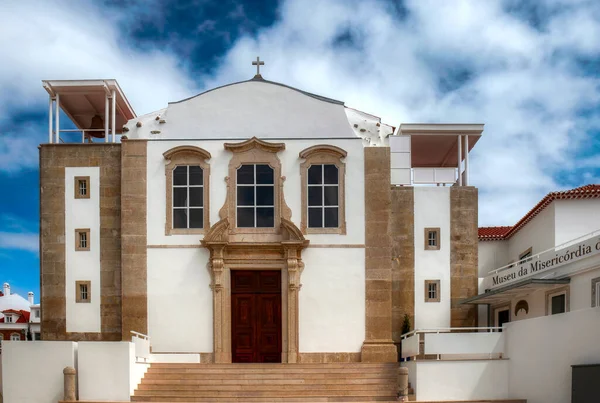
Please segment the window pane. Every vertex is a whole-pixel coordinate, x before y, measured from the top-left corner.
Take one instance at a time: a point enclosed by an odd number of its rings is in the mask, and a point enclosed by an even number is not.
[[[189,205],[192,206],[199,206],[199,207],[203,206],[203,188],[201,187],[190,187],[189,190],[189,198],[190,196]]]
[[[338,184],[338,170],[337,166],[333,165],[324,165],[324,183],[327,184]]]
[[[201,208],[193,208],[189,210],[190,218],[190,224],[189,228],[203,228],[203,209]]]
[[[173,212],[173,228],[187,228],[187,210],[185,209],[174,209]]]
[[[256,183],[259,184],[274,184],[274,169],[267,165],[256,165]]]
[[[330,228],[334,228],[338,227],[338,209],[337,207],[335,208],[325,208],[325,227]]]
[[[254,208],[237,208],[237,226],[240,227],[254,227]]]
[[[565,294],[561,294],[553,297],[551,302],[552,306],[552,314],[557,314],[564,313],[565,311]]]
[[[257,218],[257,227],[274,227],[274,207],[269,207],[267,208],[256,208]]]
[[[187,206],[186,201],[187,203],[187,193],[188,189],[184,187],[185,188],[174,188],[173,191],[173,207],[185,207]]]
[[[256,186],[256,205],[269,206],[274,206],[274,186]]]
[[[321,184],[322,182],[322,165],[313,165],[309,167],[308,172],[308,184]]]
[[[254,165],[242,165],[237,171],[237,183],[240,184],[253,184],[254,182]]]
[[[317,227],[323,227],[322,208],[309,208],[308,211],[308,226],[312,228]]]
[[[254,206],[254,186],[239,186],[237,189],[237,206]]]
[[[201,167],[199,166],[190,166],[189,169],[189,184],[192,185],[202,185],[203,183],[203,172]]]
[[[322,187],[318,186],[312,186],[308,187],[308,205],[311,206],[321,206],[322,204]]]
[[[187,166],[179,166],[174,169],[173,174],[173,184],[176,185],[187,185]]]
[[[325,205],[328,206],[337,206],[338,204],[338,187],[336,186],[325,186],[325,193],[324,197]]]

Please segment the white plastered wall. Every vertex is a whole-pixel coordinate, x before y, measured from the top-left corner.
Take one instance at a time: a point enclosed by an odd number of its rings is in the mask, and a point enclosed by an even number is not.
[[[148,316],[148,329],[153,352],[213,352],[213,317],[211,281],[208,266],[209,252],[203,248],[165,248],[159,249],[149,248],[147,255]]]
[[[66,332],[101,332],[100,303],[100,204],[100,167],[66,167],[65,172],[65,251],[66,270],[65,277],[66,307]],[[86,199],[74,199],[74,180],[75,176],[90,176],[89,186],[90,198]],[[75,229],[86,229],[90,228],[90,251],[75,251]],[[76,281],[91,281],[91,299],[89,303],[76,303]]]
[[[292,220],[299,228],[301,224],[301,189],[300,164],[304,161],[298,157],[301,150],[320,144],[336,145],[349,153],[344,161],[346,169],[345,194],[347,235],[325,234],[313,234],[305,236],[313,243],[332,244],[364,244],[364,149],[360,139],[338,139],[324,138],[315,140],[281,139],[274,141],[286,143],[286,149],[278,154],[282,166],[281,175],[287,178],[284,183],[285,200],[292,211]],[[164,152],[177,146],[186,145],[198,146],[210,152],[212,157],[208,162],[210,166],[210,212],[210,224],[212,225],[219,221],[219,211],[226,201],[226,184],[225,179],[229,174],[228,167],[232,154],[224,149],[224,141],[209,141],[188,140],[184,141],[148,141],[147,172],[148,194],[147,217],[148,245],[198,245],[202,235],[165,235],[166,209],[166,185]]]
[[[557,200],[553,202],[555,209],[556,231],[556,246],[600,229],[600,199],[582,199],[580,200]]]
[[[508,241],[508,261],[498,267],[506,265],[513,261],[518,261],[520,255],[531,247],[533,255],[555,247],[555,205],[552,203],[543,210],[523,227],[512,236]]]
[[[364,248],[308,248],[303,253],[305,268],[302,274],[302,287],[299,293],[299,352],[359,352],[365,337],[365,272],[364,268],[365,252]]]
[[[56,403],[64,398],[64,381],[63,368],[68,367],[75,368],[77,343],[72,342],[48,341],[23,342],[18,341],[3,341],[1,358],[3,367],[2,376],[2,395],[5,403]]]
[[[508,260],[508,241],[504,240],[497,240],[493,241],[480,241],[478,244],[478,268],[479,266],[478,275],[480,277],[485,277],[489,272],[497,269],[505,265]],[[480,290],[481,293],[484,290]]]
[[[423,329],[450,326],[450,187],[414,187],[414,194],[415,285],[415,329]],[[424,228],[440,228],[440,250],[425,250]],[[440,302],[425,302],[424,280],[440,280]]]

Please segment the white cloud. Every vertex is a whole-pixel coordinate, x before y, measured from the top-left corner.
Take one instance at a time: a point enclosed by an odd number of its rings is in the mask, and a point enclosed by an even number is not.
[[[303,0],[288,0],[281,6],[281,20],[256,37],[241,38],[225,57],[217,75],[209,82],[211,86],[249,77],[252,71],[248,64],[257,53],[265,60],[263,77],[345,101],[347,105],[382,116],[386,122],[395,125],[401,122],[473,122],[486,124],[484,135],[472,154],[472,182],[480,188],[480,225],[512,225],[547,192],[563,188],[555,178],[569,168],[574,157],[585,145],[593,128],[600,128],[596,118],[580,116],[580,108],[592,109],[600,104],[600,81],[591,71],[584,75],[576,65],[576,56],[600,57],[600,35],[592,35],[600,29],[599,7],[592,2],[573,2],[563,5],[548,1],[549,16],[544,29],[539,29],[505,10],[505,2],[411,0],[406,2],[407,16],[403,19],[393,13],[387,3],[373,0],[319,2],[309,8]],[[457,79],[469,78],[453,89],[445,90],[440,84],[440,77],[449,76],[450,83],[455,71],[466,73]],[[348,46],[334,46],[337,37],[347,30],[353,39]],[[576,180],[573,187],[598,176],[588,172]]]
[[[17,250],[22,250],[30,252],[39,253],[39,239],[38,234],[30,233],[22,233],[4,232],[0,232],[0,250],[4,249]]]
[[[253,37],[241,36],[223,57],[214,75],[200,78],[206,88],[253,77],[251,62],[258,54],[267,62],[262,72],[265,78],[345,101],[347,105],[380,116],[393,126],[403,122],[474,122],[487,124],[485,131],[472,156],[472,182],[480,188],[480,225],[513,224],[546,193],[563,187],[555,178],[574,168],[589,169],[573,180],[573,186],[598,178],[593,156],[577,167],[573,157],[584,148],[592,130],[600,128],[598,114],[580,115],[580,109],[597,110],[600,103],[600,80],[591,72],[583,72],[577,65],[578,58],[600,58],[600,2],[588,0],[540,0],[538,7],[527,5],[545,20],[539,25],[528,23],[519,10],[507,12],[507,6],[526,7],[515,0],[460,0],[441,2],[434,0],[405,0],[406,15],[398,15],[390,2],[371,0],[337,0],[312,2],[309,8],[305,0],[285,0],[279,7],[279,20]],[[58,2],[2,3],[0,10],[11,18],[3,20],[4,35],[0,37],[0,46],[8,56],[7,62],[0,64],[0,108],[7,109],[32,106],[43,108],[47,100],[39,80],[46,78],[117,78],[139,114],[164,107],[167,102],[198,92],[182,61],[164,49],[142,51],[130,48],[116,24],[134,24],[135,18],[107,16],[101,9],[87,3]],[[0,145],[0,154],[9,158],[26,146],[20,143]],[[145,4],[137,2],[132,10]]]

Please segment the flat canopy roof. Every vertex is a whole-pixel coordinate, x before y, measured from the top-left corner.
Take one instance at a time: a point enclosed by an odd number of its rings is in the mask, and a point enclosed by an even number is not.
[[[535,291],[554,288],[556,286],[570,283],[570,278],[565,278],[561,279],[529,279],[492,290],[464,300],[460,301],[459,304],[489,304],[493,305],[499,303],[511,300],[517,296]]]
[[[401,124],[398,131],[398,135],[411,135],[411,158],[413,167],[458,167],[458,135],[469,135],[469,150],[470,152],[482,135],[484,124]],[[465,158],[464,151],[462,157]]]
[[[115,79],[95,79],[93,80],[43,80],[43,86],[52,97],[59,95],[59,103],[61,108],[76,126],[80,129],[90,129],[92,122],[93,116],[100,116],[103,122],[105,121],[105,97],[111,95],[115,90],[116,98],[116,133],[121,133],[123,127],[127,121],[136,117],[135,112]]]

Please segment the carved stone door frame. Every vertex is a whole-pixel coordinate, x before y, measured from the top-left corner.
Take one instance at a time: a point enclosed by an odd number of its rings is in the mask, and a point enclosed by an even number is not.
[[[211,275],[211,288],[213,292],[213,363],[232,363],[231,342],[231,270],[281,270],[282,288],[282,363],[298,363],[299,339],[298,320],[299,316],[298,295],[301,286],[300,278],[304,265],[301,259],[301,252],[308,244],[297,227],[286,219],[282,217],[281,234],[281,241],[263,243],[259,242],[229,242],[227,219],[222,220],[213,226],[201,244],[210,250],[209,268]]]

